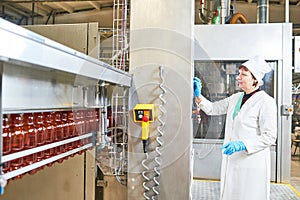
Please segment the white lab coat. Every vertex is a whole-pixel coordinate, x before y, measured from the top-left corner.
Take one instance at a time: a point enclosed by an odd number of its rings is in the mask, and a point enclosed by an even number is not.
[[[237,93],[223,100],[213,103],[202,97],[202,101],[200,107],[207,115],[218,115],[227,114],[226,120],[224,144],[230,141],[241,141],[245,144],[247,151],[236,152],[230,156],[223,154],[221,171],[220,198],[222,200],[269,200],[270,186],[270,176],[271,172],[270,159],[270,146],[275,144],[277,136],[277,108],[275,100],[263,91],[257,92],[246,101],[233,121],[232,115],[238,100],[243,92]]]

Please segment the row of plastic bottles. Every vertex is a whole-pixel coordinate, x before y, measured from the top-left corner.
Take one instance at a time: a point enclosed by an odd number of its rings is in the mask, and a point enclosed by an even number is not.
[[[2,129],[3,145],[3,155],[5,155],[25,150],[60,141],[87,133],[94,132],[99,130],[99,110],[79,110],[77,111],[67,111],[45,112],[14,114],[3,114],[3,125]],[[82,146],[91,142],[91,137],[85,139],[76,141],[62,145],[42,151],[4,163],[2,170],[3,173],[19,169],[20,168],[49,158],[71,150]],[[34,174],[40,169],[44,168],[44,165],[38,169],[31,170],[28,174]],[[58,160],[59,164],[69,157],[65,157]],[[49,162],[48,166],[52,166],[54,164]],[[23,176],[21,175],[14,178],[20,178]],[[84,151],[80,151],[79,155]]]

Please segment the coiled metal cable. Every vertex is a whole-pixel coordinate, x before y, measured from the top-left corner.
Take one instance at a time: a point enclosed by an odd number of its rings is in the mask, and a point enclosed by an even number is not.
[[[144,194],[143,194],[145,198],[145,199],[149,200],[150,198],[151,197],[147,196],[147,194],[150,190],[150,188],[146,185],[150,180],[150,179],[147,175],[146,177],[146,173],[148,173],[149,168],[146,163],[148,160],[148,153],[145,153],[146,157],[145,158],[142,162],[142,166],[146,169],[142,172],[142,175],[144,179],[143,186],[144,190]]]
[[[158,116],[158,120],[160,123],[161,124],[157,127],[158,135],[156,138],[156,143],[157,141],[158,145],[155,149],[156,153],[156,157],[154,159],[156,165],[154,168],[155,175],[153,178],[154,183],[155,183],[152,189],[154,193],[154,196],[152,196],[152,200],[153,199],[159,195],[159,193],[158,189],[160,184],[159,183],[160,172],[161,164],[161,159],[160,159],[162,152],[161,154],[161,149],[163,145],[163,141],[161,138],[164,134],[163,130],[164,132],[165,123],[164,119],[166,112],[165,107],[166,101],[164,98],[164,96],[166,92],[166,90],[164,86],[165,82],[163,75],[163,68],[164,67],[160,66],[160,71],[159,76],[160,74],[161,83],[159,86],[162,92],[161,93],[159,96],[160,101],[161,99],[161,104],[159,105],[159,109],[161,112],[162,113]]]
[[[159,76],[160,76],[161,82],[159,86],[162,92],[159,96],[161,103],[159,106],[159,109],[161,113],[158,117],[158,120],[160,124],[157,128],[158,136],[156,137],[156,141],[158,144],[155,148],[155,155],[154,159],[155,163],[153,181],[154,183],[150,190],[149,184],[150,186],[151,182],[152,184],[150,176],[146,176],[150,174],[146,173],[150,173],[149,168],[146,162],[150,161],[149,160],[149,156],[148,153],[145,153],[146,157],[145,158],[142,162],[142,165],[145,170],[141,173],[144,179],[143,186],[144,190],[144,194],[145,199],[158,199],[159,191],[159,182],[161,163],[161,149],[163,145],[163,141],[161,138],[164,134],[165,121],[164,120],[166,113],[165,107],[166,101],[164,97],[166,90],[164,86],[165,82],[163,75],[163,68],[161,65],[159,68],[160,71]]]

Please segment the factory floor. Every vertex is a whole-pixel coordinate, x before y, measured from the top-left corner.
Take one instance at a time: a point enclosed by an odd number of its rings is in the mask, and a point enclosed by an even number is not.
[[[293,144],[291,152],[291,176],[290,183],[295,189],[296,190],[300,193],[300,150],[299,146],[296,152],[295,151],[295,147]]]
[[[199,180],[195,180],[193,181],[192,192],[192,200],[219,200],[220,198],[220,185],[219,181]],[[300,200],[300,196],[298,191],[296,191],[294,187],[290,184],[289,183],[285,184],[271,183],[270,192],[270,200]]]
[[[300,148],[299,146],[295,153],[295,148],[293,145],[291,152],[291,177],[289,183],[281,183],[283,184],[273,183],[271,185],[271,191],[270,200],[300,200]],[[219,195],[220,190],[219,185],[219,181],[199,180],[194,180],[192,188],[192,200],[219,200]]]

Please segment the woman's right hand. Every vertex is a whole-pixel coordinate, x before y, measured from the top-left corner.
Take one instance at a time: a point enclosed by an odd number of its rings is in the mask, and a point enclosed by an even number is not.
[[[195,100],[196,104],[200,104],[202,100],[203,99],[199,96],[194,98],[196,99]]]

